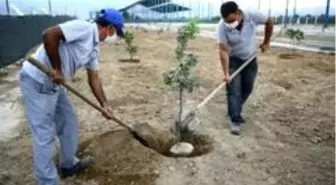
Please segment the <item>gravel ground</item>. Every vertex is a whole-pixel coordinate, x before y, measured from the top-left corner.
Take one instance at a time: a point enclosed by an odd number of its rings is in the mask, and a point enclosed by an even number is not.
[[[289,60],[279,58],[279,55],[289,51],[273,48],[266,53],[259,54],[259,71],[254,92],[243,109],[247,120],[241,136],[233,136],[229,133],[226,115],[226,98],[224,89],[207,105],[201,111],[199,117],[201,122],[197,131],[210,137],[214,147],[211,152],[201,156],[190,158],[175,158],[165,157],[143,146],[131,138],[129,134],[114,123],[106,121],[98,112],[74,96],[70,95],[75,105],[80,122],[80,153],[89,153],[95,157],[97,165],[79,176],[64,180],[62,184],[75,185],[221,185],[227,184],[246,185],[290,185],[334,185],[335,177],[334,107],[335,103],[334,91],[335,77],[335,57],[330,55],[297,52],[303,56]],[[175,35],[170,33],[144,32],[136,32],[136,43],[139,47],[137,58],[141,59],[140,63],[122,63],[117,60],[128,57],[122,44],[114,46],[101,45],[101,76],[104,88],[117,117],[131,124],[145,122],[157,128],[167,128],[172,125],[178,112],[178,93],[163,84],[162,73],[174,65]],[[15,114],[17,125],[10,138],[4,138],[0,143],[0,159],[3,163],[0,167],[0,184],[9,185],[27,185],[34,184],[32,167],[31,136],[25,122],[20,95],[17,91],[15,76],[16,67],[5,77],[0,80],[1,107],[11,104],[16,108],[1,114],[1,118],[12,118]],[[216,43],[211,39],[199,37],[192,42],[189,50],[196,53],[200,58],[200,62],[196,70],[196,74],[200,81],[200,88],[193,93],[187,96],[187,106],[194,106],[213,90],[222,81],[222,73],[217,54]],[[77,89],[94,100],[86,82],[85,70],[76,75],[77,80],[70,83]],[[5,126],[11,124],[6,119]]]

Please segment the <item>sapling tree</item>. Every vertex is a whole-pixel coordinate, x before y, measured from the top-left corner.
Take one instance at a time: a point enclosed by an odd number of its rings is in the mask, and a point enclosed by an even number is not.
[[[124,37],[126,45],[126,49],[128,52],[130,56],[130,60],[133,60],[133,57],[136,52],[137,54],[137,48],[133,43],[134,39],[134,35],[130,30],[129,32],[128,30],[124,32]]]
[[[182,127],[181,123],[183,110],[184,96],[183,96],[185,91],[191,93],[194,89],[194,88],[199,86],[198,81],[193,77],[192,73],[192,69],[196,66],[198,62],[198,58],[195,54],[191,53],[186,53],[187,48],[189,40],[194,39],[196,34],[199,32],[199,28],[195,19],[189,21],[186,25],[183,26],[178,29],[177,44],[175,51],[175,57],[178,62],[178,66],[164,73],[163,74],[164,83],[174,88],[174,89],[178,89],[179,93],[179,112],[178,119],[175,123],[175,128],[177,131],[181,131]]]
[[[299,29],[293,30],[295,29],[287,29],[285,33],[285,35],[291,39],[293,44],[293,48],[292,49],[294,55],[295,53],[295,46],[301,42],[304,38],[304,32]]]

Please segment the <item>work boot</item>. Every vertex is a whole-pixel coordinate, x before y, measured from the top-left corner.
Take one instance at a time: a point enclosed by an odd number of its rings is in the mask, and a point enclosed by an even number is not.
[[[241,126],[242,123],[236,122],[231,122],[230,120],[230,130],[231,134],[235,135],[239,135],[240,134]]]
[[[85,157],[79,161],[71,168],[61,168],[60,170],[60,174],[61,178],[66,178],[77,174],[83,171],[91,166],[94,162],[92,157]]]

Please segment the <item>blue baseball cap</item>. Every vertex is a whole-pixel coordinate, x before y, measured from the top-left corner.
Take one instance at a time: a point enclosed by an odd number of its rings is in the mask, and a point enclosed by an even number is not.
[[[111,8],[107,9],[102,9],[99,13],[97,18],[104,21],[105,22],[112,25],[116,28],[116,32],[118,36],[123,38],[124,36],[123,28],[124,26],[124,20],[123,16],[121,12],[115,9]]]

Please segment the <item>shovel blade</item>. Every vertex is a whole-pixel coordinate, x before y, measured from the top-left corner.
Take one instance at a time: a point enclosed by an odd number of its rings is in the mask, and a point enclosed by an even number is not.
[[[182,134],[190,134],[194,133],[198,126],[200,122],[197,116],[195,111],[192,111],[187,114],[182,116],[183,119],[182,119],[181,123],[176,123],[176,126],[177,124],[179,128],[179,132]]]
[[[136,131],[132,131],[131,134],[132,132],[133,137],[137,140],[143,145],[147,147],[150,147],[148,141],[146,139],[141,137]]]

